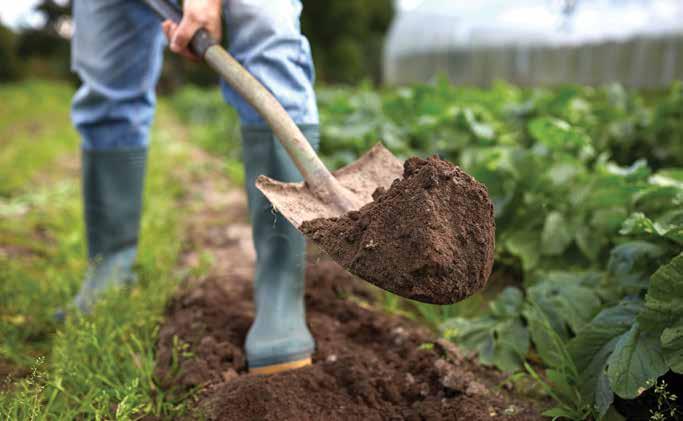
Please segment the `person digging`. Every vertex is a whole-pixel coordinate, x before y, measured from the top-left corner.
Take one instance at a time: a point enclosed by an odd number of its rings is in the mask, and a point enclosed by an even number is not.
[[[222,39],[222,14],[226,18],[230,53],[253,75],[273,93],[313,147],[317,149],[319,141],[318,113],[313,85],[314,69],[309,43],[300,30],[301,1],[294,0],[184,0],[184,18],[177,24],[168,20],[159,25],[157,17],[141,0],[112,0],[105,2],[75,0],[73,6],[72,68],[83,82],[72,100],[72,120],[81,137],[82,163],[82,186],[88,250],[89,268],[73,304],[76,310],[87,314],[104,291],[116,286],[125,286],[137,282],[133,267],[137,253],[150,127],[155,111],[155,87],[161,70],[163,47],[167,41],[172,51],[192,60],[197,58],[187,47],[198,28],[205,28],[215,40]],[[225,101],[236,109],[240,120],[249,210],[257,259],[254,282],[255,319],[247,334],[245,349],[250,372],[267,374],[310,365],[315,341],[305,323],[304,294],[305,240],[299,232],[283,218],[275,214],[269,202],[254,185],[257,177],[262,174],[286,182],[302,181],[300,173],[263,119],[228,84],[222,83],[221,88]],[[63,319],[65,313],[61,310],[56,317]]]
[[[76,1],[74,7],[73,67],[84,80],[73,101],[73,120],[83,139],[83,184],[90,267],[74,305],[86,314],[99,295],[110,286],[135,282],[132,266],[135,259],[141,207],[148,132],[154,110],[154,87],[159,73],[163,38],[150,13],[151,9],[164,20],[162,28],[173,51],[193,60],[205,60],[221,77],[225,101],[237,108],[241,124],[249,208],[257,257],[254,287],[256,316],[246,338],[247,362],[252,373],[274,373],[311,364],[314,341],[306,326],[303,301],[304,241],[295,226],[345,269],[367,281],[403,297],[434,304],[449,304],[463,299],[484,287],[493,266],[495,239],[494,211],[486,187],[457,167],[435,155],[427,160],[412,156],[403,163],[379,143],[354,162],[331,174],[316,154],[318,143],[318,117],[312,85],[313,67],[309,44],[300,31],[301,3],[297,0],[266,2],[262,0],[225,0],[231,54],[221,47],[221,0],[186,0],[184,13],[172,0],[113,0],[105,5]]]

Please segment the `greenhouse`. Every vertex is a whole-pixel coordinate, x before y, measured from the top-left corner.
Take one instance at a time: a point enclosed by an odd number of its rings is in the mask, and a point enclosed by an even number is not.
[[[683,2],[675,0],[566,0],[562,1],[528,0],[509,2],[498,0],[467,2],[444,0],[425,0],[399,3],[401,7],[391,27],[385,44],[384,79],[393,84],[428,81],[441,72],[446,74],[453,83],[487,85],[498,78],[522,85],[573,83],[597,85],[617,81],[629,86],[648,89],[666,86],[683,74]]]

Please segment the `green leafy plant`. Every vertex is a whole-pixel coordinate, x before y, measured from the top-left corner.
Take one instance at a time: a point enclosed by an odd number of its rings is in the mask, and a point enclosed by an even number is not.
[[[557,405],[545,411],[544,415],[554,418],[565,418],[577,420],[584,419],[591,415],[595,415],[590,405],[590,400],[585,399],[580,388],[580,373],[568,348],[565,341],[557,334],[546,314],[537,303],[531,301],[526,304],[524,312],[535,347],[542,360],[548,367],[542,376],[528,363],[524,364],[525,369],[536,381],[542,385],[547,394],[553,398]]]
[[[512,371],[521,366],[528,351],[529,345],[529,333],[521,318],[524,297],[519,289],[508,287],[496,299],[489,304],[489,310],[485,315],[471,319],[459,317],[446,320],[440,327],[445,337],[455,341],[465,348],[478,352],[482,364],[495,365],[503,370]]]
[[[331,165],[346,164],[379,139],[400,156],[438,154],[459,164],[487,186],[495,207],[497,228],[497,262],[522,269],[525,291],[507,288],[479,315],[449,314],[450,309],[437,310],[422,306],[416,308],[432,324],[439,324],[444,335],[466,348],[479,352],[480,361],[508,371],[520,370],[531,351],[547,370],[540,374],[528,366],[559,404],[550,415],[579,419],[605,416],[616,395],[632,399],[647,389],[667,370],[681,367],[672,350],[683,349],[678,319],[683,313],[683,304],[675,302],[666,305],[669,316],[659,319],[653,315],[657,297],[672,299],[676,295],[657,293],[672,289],[672,276],[661,278],[672,270],[666,264],[681,250],[683,221],[683,183],[679,147],[667,139],[680,139],[680,84],[651,105],[641,97],[616,85],[597,89],[578,87],[524,91],[501,83],[488,90],[455,87],[442,80],[433,85],[404,88],[378,93],[365,87],[349,95],[348,91],[334,90],[322,94],[323,150]]]
[[[350,163],[379,140],[400,157],[437,154],[459,165],[487,186],[496,214],[496,267],[503,276],[494,276],[491,290],[464,303],[443,307],[409,304],[390,296],[383,302],[391,311],[414,309],[420,318],[463,347],[478,352],[481,362],[511,372],[527,369],[556,400],[558,409],[550,415],[576,419],[604,417],[614,412],[614,397],[630,399],[653,387],[664,372],[680,373],[683,338],[679,253],[683,250],[683,87],[677,82],[667,92],[647,97],[617,85],[598,87],[571,86],[523,89],[500,82],[487,89],[454,86],[443,77],[432,84],[376,90],[367,83],[354,88],[323,88],[318,90],[323,158],[332,169]],[[187,105],[203,100],[211,111],[221,102],[197,94]]]

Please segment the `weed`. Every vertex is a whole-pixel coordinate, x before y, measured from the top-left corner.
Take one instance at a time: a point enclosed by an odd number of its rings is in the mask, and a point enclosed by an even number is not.
[[[656,384],[653,390],[657,400],[657,407],[650,410],[650,421],[663,421],[671,419],[677,419],[682,415],[677,404],[678,395],[671,393],[668,389],[668,384],[663,380],[662,380]]]
[[[530,303],[525,310],[528,319],[531,326],[532,338],[544,363],[549,367],[545,372],[543,377],[528,363],[523,364],[526,370],[541,386],[547,395],[551,396],[558,405],[543,414],[556,419],[565,417],[574,420],[583,420],[594,414],[589,403],[584,398],[580,388],[580,373],[566,345],[562,339],[555,331],[546,315],[536,303]]]
[[[111,290],[98,304],[90,317],[79,317],[73,313],[62,327],[53,322],[53,312],[68,302],[78,289],[86,264],[77,173],[55,163],[63,156],[69,161],[78,155],[77,138],[64,109],[71,93],[69,88],[30,82],[13,88],[3,88],[3,98],[12,97],[4,103],[16,108],[7,111],[20,114],[30,93],[39,88],[45,114],[59,117],[44,122],[44,135],[32,137],[31,142],[23,140],[33,129],[19,124],[11,126],[15,136],[5,141],[0,161],[25,159],[31,166],[0,165],[0,176],[10,175],[11,181],[0,193],[0,244],[0,335],[3,339],[0,349],[0,357],[19,367],[33,367],[31,375],[15,382],[4,392],[0,392],[0,419],[133,419],[145,414],[166,417],[182,414],[185,406],[174,397],[167,395],[156,386],[154,376],[154,348],[164,307],[178,280],[173,271],[180,249],[186,211],[175,204],[184,194],[183,173],[191,170],[194,163],[178,169],[176,162],[192,162],[188,148],[177,137],[168,109],[162,102],[158,114],[159,123],[153,129],[145,196],[145,208],[138,261],[139,283],[130,290]],[[39,155],[34,160],[31,151],[50,150],[49,154]],[[36,190],[33,179],[41,179],[44,185]],[[26,121],[30,121],[35,112],[27,114]],[[51,138],[65,133],[65,139]],[[10,174],[9,167],[19,175]]]

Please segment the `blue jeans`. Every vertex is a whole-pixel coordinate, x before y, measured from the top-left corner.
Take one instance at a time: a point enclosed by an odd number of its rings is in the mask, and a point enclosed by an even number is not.
[[[165,43],[158,17],[140,0],[75,0],[73,11],[75,30],[72,42],[72,67],[81,77],[82,85],[74,97],[72,107],[72,119],[81,136],[83,148],[100,150],[147,146],[149,129],[154,116],[155,102],[155,87],[162,65],[162,53]],[[302,7],[300,0],[224,0],[224,14],[228,26],[227,45],[232,55],[273,93],[297,124],[318,124],[318,114],[313,86],[314,70],[309,43],[301,33],[299,19]],[[242,125],[255,126],[266,125],[262,118],[228,86],[223,83],[222,90],[225,101],[237,109]]]

